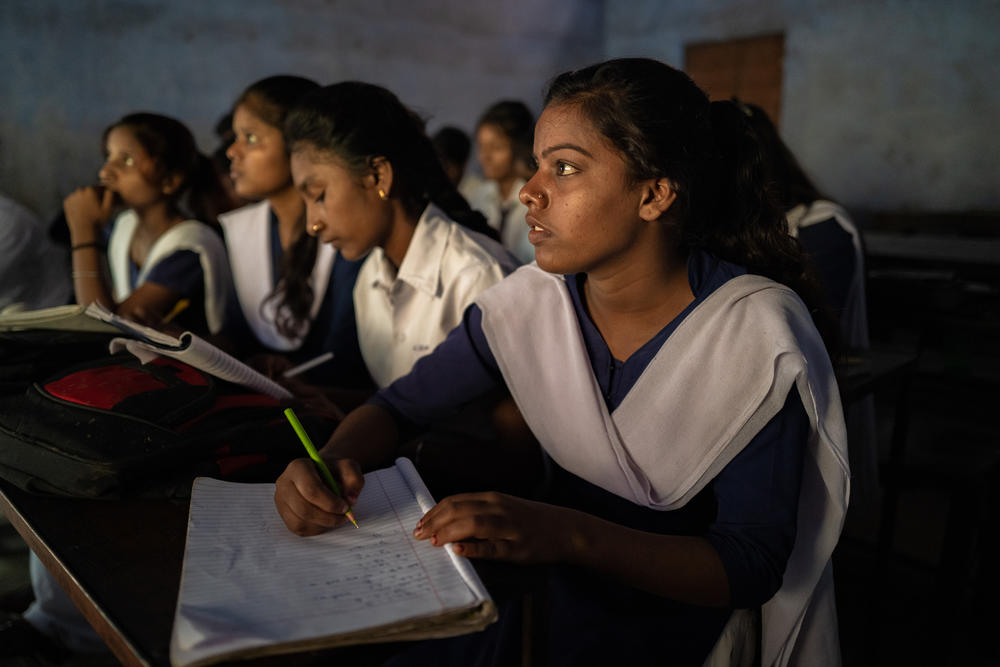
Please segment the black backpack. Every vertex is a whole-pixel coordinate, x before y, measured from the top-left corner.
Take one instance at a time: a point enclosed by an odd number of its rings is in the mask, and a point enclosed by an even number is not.
[[[149,497],[185,497],[192,479],[199,474],[237,481],[274,481],[290,460],[305,455],[304,448],[283,415],[283,407],[278,400],[217,379],[193,367],[173,359],[159,358],[145,365],[129,354],[107,356],[105,345],[103,358],[54,371],[39,381],[25,381],[21,371],[0,375],[0,476],[26,491],[89,498]],[[299,416],[315,443],[325,443],[336,424],[323,416],[301,411]],[[8,371],[18,365],[8,357],[0,367]]]

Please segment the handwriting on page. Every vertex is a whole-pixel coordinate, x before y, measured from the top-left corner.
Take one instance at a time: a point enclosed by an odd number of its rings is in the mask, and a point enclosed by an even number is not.
[[[200,479],[192,503],[179,614],[199,624],[211,619],[212,626],[242,637],[309,636],[377,625],[403,617],[435,614],[448,607],[473,603],[476,598],[442,549],[412,539],[412,531],[423,512],[396,468],[368,474],[363,492],[354,509],[360,528],[347,525],[315,537],[302,538],[289,533],[273,506],[274,485],[243,485],[238,502],[233,502],[231,483]]]

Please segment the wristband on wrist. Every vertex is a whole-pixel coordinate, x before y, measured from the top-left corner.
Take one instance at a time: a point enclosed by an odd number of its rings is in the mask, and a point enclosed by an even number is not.
[[[74,270],[71,272],[71,276],[74,280],[80,278],[96,278],[100,275],[99,271],[93,270]]]

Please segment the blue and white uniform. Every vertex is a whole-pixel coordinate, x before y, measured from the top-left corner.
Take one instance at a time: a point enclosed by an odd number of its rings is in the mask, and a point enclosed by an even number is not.
[[[729,578],[733,608],[763,607],[763,664],[787,664],[793,651],[827,665],[838,653],[829,561],[843,522],[849,487],[843,421],[830,362],[804,307],[791,290],[697,251],[689,259],[689,281],[696,300],[625,362],[614,359],[588,314],[581,295],[583,276],[555,276],[530,265],[482,296],[444,343],[403,378],[373,398],[403,422],[425,423],[500,383],[507,385],[532,431],[555,464],[549,500],[649,532],[704,536],[718,552]],[[552,664],[670,655],[671,664],[703,664],[732,611],[685,605],[616,584],[592,573],[557,565],[549,578],[552,626],[548,640]],[[502,621],[481,639],[465,638],[437,648],[487,658],[516,654],[516,624]]]
[[[347,261],[330,245],[318,243],[315,262],[310,277],[313,293],[310,319],[298,336],[288,337],[276,327],[278,299],[268,299],[278,286],[283,254],[276,215],[265,200],[222,215],[220,219],[228,248],[235,292],[226,316],[226,333],[242,347],[261,347],[267,351],[285,354],[295,363],[301,363],[328,351],[334,354],[333,360],[309,372],[309,378],[314,382],[345,387],[367,387],[371,385],[359,348],[353,302],[353,290],[362,261]]]

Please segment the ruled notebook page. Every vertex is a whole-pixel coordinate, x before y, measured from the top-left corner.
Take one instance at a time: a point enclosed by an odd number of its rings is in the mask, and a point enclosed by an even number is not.
[[[366,475],[366,485],[353,510],[360,528],[347,524],[316,537],[299,537],[288,531],[273,506],[274,484],[238,484],[206,478],[197,479],[193,489],[181,584],[171,644],[171,662],[181,664],[241,649],[329,636],[412,618],[432,616],[446,610],[474,606],[488,596],[467,560],[453,555],[450,550],[414,540],[411,533],[424,511],[415,495],[421,494],[427,510],[433,502],[414,470],[416,493],[407,481],[413,464],[402,458],[397,466]]]

